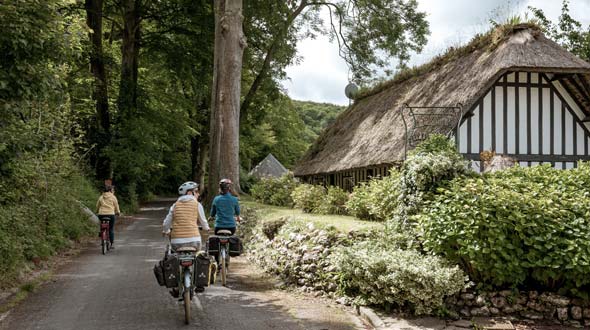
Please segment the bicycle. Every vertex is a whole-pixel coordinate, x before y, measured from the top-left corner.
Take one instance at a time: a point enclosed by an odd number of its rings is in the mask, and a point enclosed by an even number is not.
[[[102,254],[105,255],[107,251],[109,251],[111,246],[110,239],[109,241],[110,222],[110,218],[108,217],[101,217],[100,219],[101,223],[100,226],[100,230],[101,246]]]
[[[230,230],[219,230],[216,236],[218,236],[220,245],[219,248],[219,258],[218,262],[220,269],[219,269],[221,281],[222,286],[226,286],[227,282],[227,273],[228,269],[227,268],[229,261],[230,255],[229,257],[230,238],[232,234]]]

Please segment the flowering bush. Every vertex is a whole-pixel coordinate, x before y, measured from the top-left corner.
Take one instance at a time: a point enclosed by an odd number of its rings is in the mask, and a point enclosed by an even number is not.
[[[340,275],[340,282],[341,290],[347,295],[355,298],[356,303],[398,307],[405,310],[410,310],[417,314],[430,314],[443,306],[443,299],[447,296],[455,294],[465,287],[467,279],[458,266],[452,266],[440,257],[423,255],[414,250],[386,249],[372,241],[359,242],[351,247],[337,248],[330,257],[331,262],[335,265]]]
[[[467,165],[468,163],[456,149],[453,142],[449,139],[442,135],[434,134],[418,146],[410,155],[404,164],[401,171],[400,181],[398,186],[400,192],[398,214],[402,216],[402,219],[407,220],[407,216],[417,213],[422,206],[425,200],[433,198],[431,195],[435,192],[437,187],[451,180],[456,177],[469,173]]]
[[[278,178],[262,178],[259,182],[252,186],[251,191],[250,191],[253,198],[258,201],[265,204],[281,206],[292,206],[293,202],[291,195],[293,191],[299,184],[294,178],[292,173],[288,173]]]

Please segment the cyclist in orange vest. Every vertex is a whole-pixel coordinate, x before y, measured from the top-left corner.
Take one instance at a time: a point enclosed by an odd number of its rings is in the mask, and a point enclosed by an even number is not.
[[[198,183],[189,181],[182,184],[178,189],[180,197],[171,207],[163,223],[163,234],[171,234],[171,241],[172,249],[176,249],[185,246],[193,246],[200,250],[201,244],[201,239],[199,231],[199,223],[206,232],[209,228],[203,207],[198,201]]]

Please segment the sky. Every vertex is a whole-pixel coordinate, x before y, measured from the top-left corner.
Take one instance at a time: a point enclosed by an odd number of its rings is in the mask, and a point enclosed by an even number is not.
[[[556,22],[561,12],[562,0],[419,0],[419,10],[426,12],[430,27],[431,34],[428,38],[428,42],[421,54],[413,55],[409,65],[419,65],[426,62],[450,46],[456,46],[468,42],[475,34],[487,31],[490,27],[489,20],[524,14],[529,6],[542,9],[548,18]],[[347,65],[338,55],[338,49],[336,44],[330,43],[327,37],[318,36],[315,40],[306,39],[299,42],[298,47],[298,54],[301,58],[300,62],[285,69],[289,78],[283,82],[283,86],[291,98],[298,100],[306,100],[344,105],[348,105],[349,101],[344,94],[344,89],[349,81],[349,71]],[[575,19],[582,22],[585,27],[590,24],[590,0],[570,0],[570,15]]]

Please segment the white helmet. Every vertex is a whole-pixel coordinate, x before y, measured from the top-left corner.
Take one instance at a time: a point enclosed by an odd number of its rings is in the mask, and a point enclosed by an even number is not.
[[[196,183],[192,181],[188,181],[184,183],[178,188],[179,195],[186,195],[188,191],[194,190],[198,189],[199,185]]]

